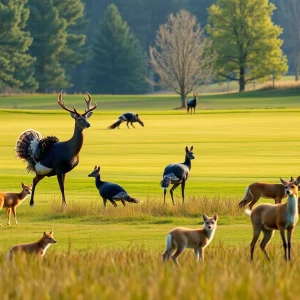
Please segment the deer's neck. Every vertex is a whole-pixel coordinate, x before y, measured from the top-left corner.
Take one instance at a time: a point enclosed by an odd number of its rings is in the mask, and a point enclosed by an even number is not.
[[[290,227],[294,227],[298,220],[298,195],[294,195],[294,194],[292,195],[288,195],[287,198],[285,216],[285,226],[286,228]]]
[[[95,183],[97,188],[98,188],[103,184],[103,180],[102,182],[99,174],[96,178],[95,176]]]
[[[189,168],[190,171],[191,169],[191,160],[190,157],[189,159],[187,155],[185,158],[184,164]]]
[[[41,238],[37,243],[40,247],[40,248],[45,249],[47,249],[51,244],[47,242],[45,238]]]
[[[21,201],[26,199],[29,195],[27,192],[23,191],[22,192],[18,194],[18,199],[21,200]]]
[[[71,151],[75,156],[78,155],[82,147],[83,143],[83,130],[84,129],[77,127],[75,123],[74,132],[72,138],[69,140],[70,148]]]

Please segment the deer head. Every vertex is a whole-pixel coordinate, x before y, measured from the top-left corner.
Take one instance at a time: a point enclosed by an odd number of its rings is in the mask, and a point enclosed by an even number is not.
[[[93,169],[92,173],[89,174],[88,177],[96,177],[94,178],[98,177],[98,176],[100,172],[100,166],[95,165],[94,170]]]
[[[88,92],[87,94],[88,100],[84,97],[85,103],[86,101],[87,108],[83,114],[78,113],[75,108],[75,106],[73,106],[73,110],[67,109],[62,98],[62,90],[61,92],[58,96],[58,103],[64,110],[68,111],[73,119],[75,119],[75,122],[76,126],[82,129],[88,128],[90,127],[90,123],[86,120],[92,115],[92,111],[97,108],[97,104],[92,105],[92,98]]]
[[[188,149],[187,145],[185,149],[186,153],[186,156],[190,159],[195,159],[195,156],[193,151],[193,147],[192,145],[190,149]]]

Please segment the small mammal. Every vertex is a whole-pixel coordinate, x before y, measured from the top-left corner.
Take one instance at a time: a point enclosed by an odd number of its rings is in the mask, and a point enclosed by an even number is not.
[[[197,105],[197,100],[198,94],[193,94],[194,99],[193,97],[193,99],[189,99],[187,102],[187,112],[189,115],[189,110],[191,110],[191,115],[194,107],[194,115],[195,113],[195,109]]]
[[[245,195],[242,201],[239,202],[239,207],[245,207],[249,202],[249,209],[252,210],[252,209],[255,204],[261,197],[263,198],[270,199],[274,199],[275,203],[278,204],[282,202],[282,199],[286,197],[287,195],[285,191],[285,188],[281,183],[275,184],[260,182],[256,182],[251,184],[247,187]],[[291,181],[295,180],[291,176]]]
[[[26,185],[22,183],[22,191],[19,193],[4,192],[0,192],[0,211],[3,207],[6,208],[8,218],[8,222],[7,225],[10,225],[10,219],[11,211],[13,212],[16,226],[18,224],[16,214],[16,208],[22,204],[24,200],[28,197],[29,194],[31,194],[32,188],[32,184],[28,185]],[[2,226],[1,223],[0,226]]]
[[[13,256],[19,254],[24,253],[35,254],[41,257],[43,257],[51,244],[56,244],[57,242],[54,238],[53,234],[53,230],[48,233],[44,232],[42,238],[36,242],[35,243],[21,244],[13,246],[9,251],[8,255],[8,259],[12,259]]]
[[[253,227],[253,238],[250,247],[250,259],[253,260],[253,252],[261,231],[263,232],[263,239],[260,244],[260,248],[264,253],[267,260],[270,260],[266,250],[268,244],[274,234],[274,230],[279,230],[282,238],[284,253],[284,260],[291,260],[291,240],[294,228],[298,221],[298,186],[300,182],[300,176],[295,180],[287,181],[280,179],[281,182],[284,187],[287,195],[287,202],[282,204],[260,204],[252,211],[246,208],[245,212],[251,219]],[[285,229],[287,232],[287,243],[285,236]]]
[[[195,257],[197,261],[204,261],[204,250],[210,243],[212,241],[217,227],[218,215],[216,214],[211,218],[204,214],[203,213],[204,227],[201,229],[191,229],[182,227],[178,227],[170,231],[167,236],[166,241],[166,249],[162,256],[163,258],[163,262],[171,257],[175,264],[178,265],[178,258],[185,248],[190,248],[194,249]],[[172,254],[175,250],[175,252],[172,256]]]
[[[138,122],[143,128],[144,126],[144,124],[139,117],[139,115],[131,112],[127,112],[129,113],[125,113],[120,116],[119,116],[118,120],[113,123],[113,124],[108,127],[110,129],[119,128],[119,127],[121,123],[126,121],[128,129],[129,129],[129,123],[134,128],[135,128],[133,124],[134,122]]]

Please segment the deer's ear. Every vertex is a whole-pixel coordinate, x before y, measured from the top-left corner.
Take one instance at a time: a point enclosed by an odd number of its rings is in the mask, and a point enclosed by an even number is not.
[[[291,177],[290,181],[294,181],[294,179],[295,178]]]
[[[100,167],[99,165],[97,170],[98,170],[99,173],[100,169]]]
[[[43,236],[46,237],[47,237],[47,234],[44,230]]]
[[[204,221],[206,222],[208,220],[208,216],[205,214],[202,215]]]
[[[136,114],[136,118],[137,117],[140,115]]]
[[[187,152],[189,152],[188,147],[186,145],[185,150]]]
[[[52,235],[53,233],[53,231],[50,231],[49,234]]]
[[[281,183],[285,186],[289,183],[281,178],[280,179]]]
[[[76,119],[77,118],[77,114],[73,113],[70,113],[70,116],[74,119]]]
[[[214,214],[213,220],[214,219],[216,222],[218,219],[218,214]]]
[[[193,146],[191,146],[190,151],[193,151]]]
[[[90,118],[92,116],[93,112],[88,112],[85,116],[86,118]]]
[[[25,186],[23,182],[22,182],[21,186],[22,186],[23,189],[24,187]]]
[[[295,181],[295,184],[298,186],[300,183],[300,177],[299,175]]]

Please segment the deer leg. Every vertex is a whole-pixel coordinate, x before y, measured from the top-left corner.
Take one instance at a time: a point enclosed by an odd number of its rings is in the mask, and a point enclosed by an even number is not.
[[[46,176],[44,175],[36,174],[35,178],[33,180],[32,191],[31,193],[30,206],[34,206],[34,195],[36,186],[40,180],[41,180]]]
[[[182,196],[182,200],[184,204],[184,198],[185,184],[185,180],[183,180],[181,184]]]
[[[111,199],[108,200],[114,205],[112,206],[117,207],[117,203],[113,200],[109,200]]]
[[[268,261],[270,261],[270,259],[266,251],[266,248],[269,242],[273,236],[274,234],[274,230],[269,230],[263,229],[263,232],[264,236],[262,242],[260,243],[260,247],[261,249],[264,253]]]
[[[284,259],[287,260],[287,244],[285,236],[285,229],[284,227],[280,227],[280,232],[283,244],[284,252]]]
[[[12,209],[12,210],[14,217],[16,226],[17,225],[18,225],[16,214],[16,210],[17,206],[13,206]]]
[[[252,241],[250,245],[250,258],[252,262],[253,259],[253,255],[255,247],[255,245],[257,241],[261,231],[261,228],[254,228],[254,232]]]
[[[125,208],[125,202],[122,198],[121,201],[121,202]]]
[[[132,122],[130,123],[133,128],[135,128],[135,127]]]
[[[178,260],[178,258],[182,253],[185,249],[185,246],[181,246],[179,247],[178,247],[174,254],[171,256],[172,259],[176,265],[179,265],[177,258]]]
[[[64,185],[65,177],[65,173],[59,172],[57,172],[57,178],[61,192],[62,196],[62,204],[66,204],[65,196],[64,191]]]
[[[10,222],[11,208],[8,208],[6,209],[8,220],[7,226],[8,224],[10,227]]]
[[[249,205],[250,210],[252,210],[252,208],[256,202],[260,199],[261,195],[260,193],[258,194],[252,195],[252,200]]]
[[[166,189],[164,189],[164,203],[165,205],[166,195]]]
[[[128,123],[129,125],[129,121],[127,121],[127,124],[126,124],[128,128],[129,129],[130,129]]]
[[[291,260],[291,241],[293,233],[293,229],[289,229],[287,232],[288,246],[288,260]]]
[[[104,206],[105,208],[106,206],[107,199],[103,198],[102,197]]]
[[[175,183],[171,189],[170,190],[171,197],[173,204],[174,205],[175,205],[173,197],[173,191],[178,187],[180,183]]]

